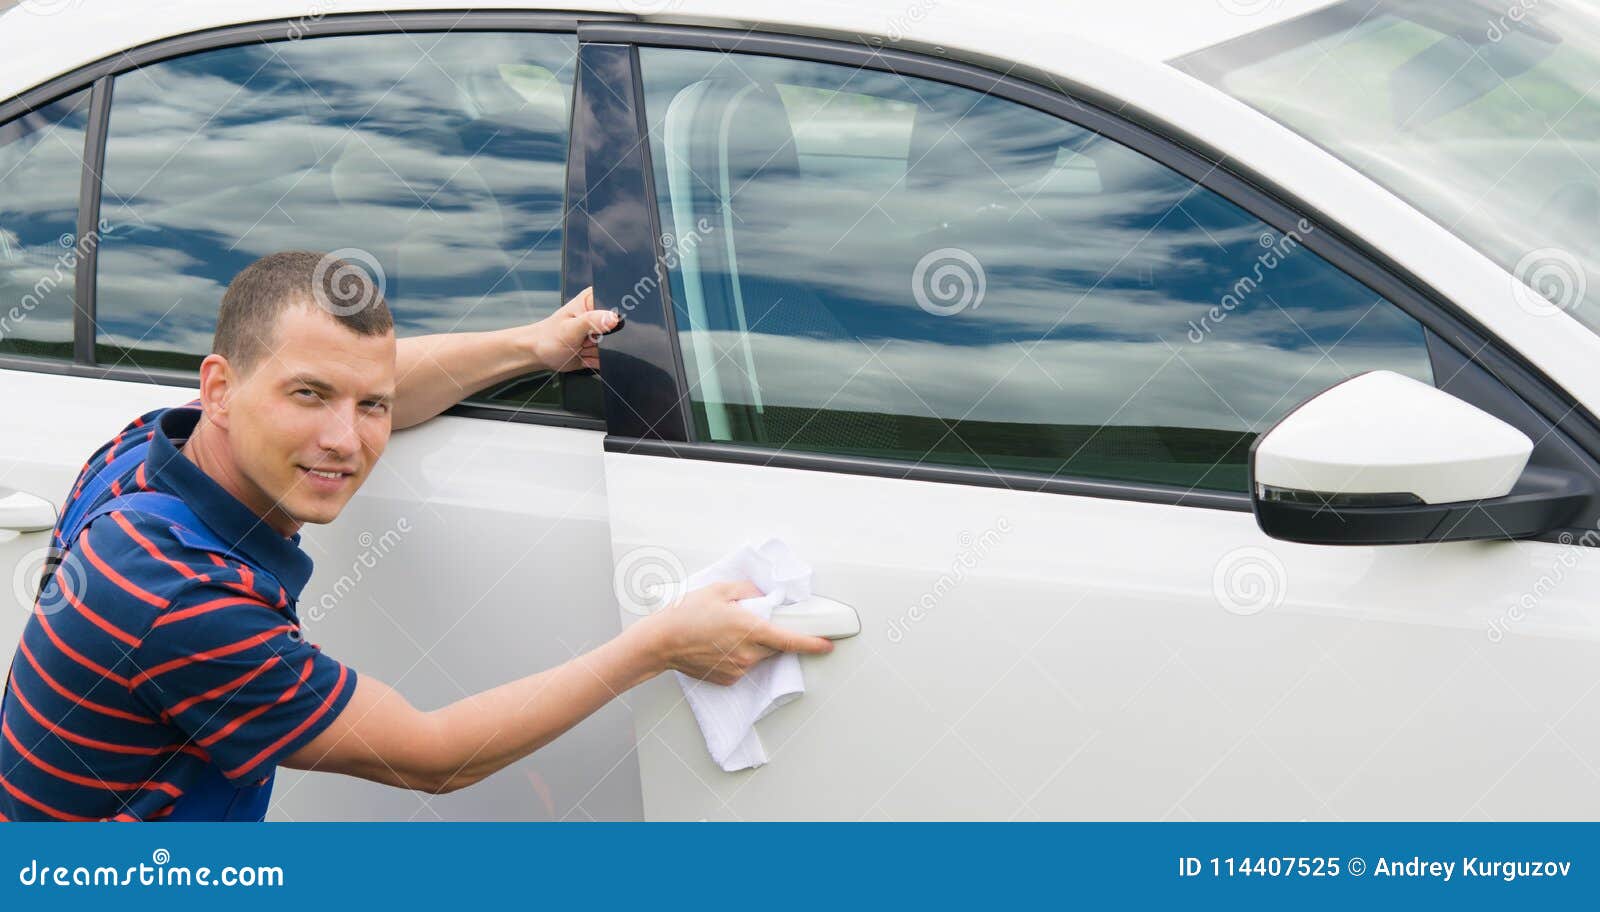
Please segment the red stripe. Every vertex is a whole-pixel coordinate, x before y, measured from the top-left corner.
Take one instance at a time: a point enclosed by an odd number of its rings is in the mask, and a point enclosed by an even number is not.
[[[267,604],[256,597],[227,596],[215,599],[177,611],[163,614],[153,623],[152,628],[172,623],[231,606],[242,605],[249,605],[271,610]]]
[[[258,763],[301,734],[324,715],[341,693],[347,679],[348,667],[341,665],[339,675],[334,689],[318,709],[292,730],[265,748],[246,762],[223,774],[229,778],[235,778]]]
[[[142,416],[135,418],[131,426],[134,427],[139,427],[143,425],[143,420]]]
[[[113,480],[110,489],[113,497],[120,497],[121,493],[120,480]]]
[[[121,444],[125,432],[119,432],[113,439],[107,450],[104,462],[108,465],[114,461],[115,452],[117,447]]]
[[[142,490],[147,489],[145,476],[144,463],[140,463],[136,469],[135,480],[136,487]]]
[[[72,649],[56,633],[50,625],[46,614],[36,613],[42,628],[56,648],[82,666],[99,674],[103,677],[126,688],[130,686],[129,680],[96,663]]]
[[[20,650],[34,670],[49,687],[61,696],[73,702],[75,707],[79,706],[109,716],[143,724],[155,724],[155,720],[91,701],[87,697],[74,694],[58,682],[46,672],[30,650],[25,638],[19,643]]]
[[[143,672],[133,678],[131,686],[136,686],[168,672],[187,665],[233,654],[266,642],[280,633],[284,633],[297,629],[292,625],[279,625],[240,641],[224,646],[168,661]]]
[[[198,748],[187,745],[165,745],[158,747],[149,747],[119,744],[86,737],[67,730],[46,719],[22,694],[17,684],[14,680],[11,691],[33,720],[51,733],[62,739],[83,746],[114,753],[142,756],[157,756],[178,751],[206,759],[209,755]]]
[[[96,820],[97,818],[79,816],[60,811],[31,797],[6,780],[4,776],[0,774],[0,785],[15,798],[56,819],[72,821],[85,822]]]
[[[250,721],[262,715],[271,709],[284,703],[291,699],[309,677],[313,667],[313,658],[308,657],[296,682],[287,689],[272,703],[259,705],[235,718],[222,728],[197,742],[202,747],[208,748],[239,729]]]
[[[130,783],[109,781],[83,776],[58,768],[39,758],[24,747],[7,723],[0,721],[0,732],[18,753],[36,767],[43,771],[60,779],[90,788],[107,789],[114,791],[141,791],[147,789],[156,789],[177,798],[183,794],[181,789],[169,783],[161,782]]]
[[[96,569],[129,594],[159,609],[167,607],[168,601],[147,591],[128,580],[114,570],[100,558],[90,545],[89,530],[85,529],[79,538],[77,544]]]
[[[0,813],[0,822],[9,822],[9,818],[8,818],[2,813]]]
[[[170,566],[183,576],[191,579],[197,576],[196,572],[187,565],[168,557],[152,542],[135,528],[125,517],[121,511],[115,511],[110,514],[117,525],[149,554],[156,559]]]
[[[201,694],[189,698],[177,704],[165,712],[170,717],[178,716],[193,706],[203,701],[212,699],[240,688],[281,660],[277,655],[235,679]]]
[[[138,647],[140,643],[139,639],[127,633],[109,622],[92,610],[75,596],[70,589],[68,575],[62,575],[59,584],[60,591],[70,604],[83,616],[108,634],[132,647]]]

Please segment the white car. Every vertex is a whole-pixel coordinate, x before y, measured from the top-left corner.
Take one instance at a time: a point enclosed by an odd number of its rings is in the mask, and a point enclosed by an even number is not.
[[[586,285],[628,322],[603,342],[600,374],[521,378],[399,435],[343,517],[304,536],[317,567],[299,609],[314,642],[428,708],[569,658],[652,609],[667,585],[746,543],[778,536],[814,567],[814,592],[855,610],[862,632],[803,664],[806,695],[759,722],[770,764],[722,773],[670,675],[630,692],[550,746],[477,787],[442,797],[284,770],[273,819],[1514,819],[1600,817],[1600,100],[1600,13],[1593,2],[1238,0],[1013,3],[568,0],[546,13],[519,3],[25,0],[0,16],[0,520],[0,641],[20,632],[50,524],[86,454],[139,412],[190,399],[224,285],[248,261],[281,248],[338,250],[382,278],[401,334],[492,329],[542,317]]]

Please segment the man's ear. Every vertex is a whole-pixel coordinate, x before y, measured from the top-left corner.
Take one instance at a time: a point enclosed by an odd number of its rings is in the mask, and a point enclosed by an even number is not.
[[[200,400],[204,416],[208,422],[224,430],[228,428],[228,408],[238,380],[232,366],[223,355],[212,353],[205,357],[200,367]]]

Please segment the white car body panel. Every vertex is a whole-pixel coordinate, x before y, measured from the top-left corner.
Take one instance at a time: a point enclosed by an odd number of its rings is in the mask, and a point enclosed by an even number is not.
[[[351,596],[308,625],[313,640],[427,708],[565,659],[634,620],[616,607],[608,558],[622,564],[640,548],[669,548],[690,572],[745,541],[780,535],[816,567],[815,591],[855,607],[864,631],[825,657],[803,660],[809,693],[760,723],[773,762],[749,773],[723,774],[712,764],[674,681],[662,676],[610,706],[545,750],[473,789],[437,799],[321,775],[281,774],[273,813],[284,818],[897,818],[1552,818],[1600,816],[1600,724],[1599,560],[1593,547],[1528,541],[1334,549],[1269,541],[1246,513],[602,452],[600,432],[447,417],[396,436],[378,471],[337,522],[305,536],[318,568],[302,603],[303,615],[404,518],[431,517],[400,538]],[[1233,157],[1416,275],[1589,408],[1600,413],[1600,339],[1563,312],[1543,317],[1517,306],[1513,277],[1480,253],[1323,149],[1163,62],[1327,2],[1016,3],[1004,14],[991,5],[700,0],[574,2],[560,8],[640,15],[640,19],[877,37],[906,48],[1014,62],[1055,75]],[[0,99],[153,40],[236,23],[360,11],[467,8],[454,0],[365,3],[276,0],[140,3],[83,0],[42,16],[17,7],[0,16]],[[59,500],[87,453],[139,412],[192,397],[180,388],[0,370],[0,484]],[[49,533],[0,536],[0,561],[41,546]],[[24,608],[7,605],[0,638],[20,632]],[[527,3],[484,2],[472,9],[528,9]],[[969,568],[961,556],[992,540]]]

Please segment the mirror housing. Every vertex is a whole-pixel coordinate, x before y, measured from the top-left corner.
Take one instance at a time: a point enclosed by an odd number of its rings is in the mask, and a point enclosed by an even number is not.
[[[1339,383],[1301,405],[1256,439],[1249,452],[1252,505],[1260,529],[1273,538],[1303,543],[1364,545],[1527,538],[1570,525],[1594,491],[1585,480],[1571,473],[1528,466],[1534,445],[1526,434],[1495,417],[1432,386],[1394,372],[1374,371]]]

